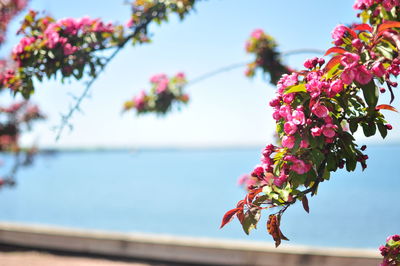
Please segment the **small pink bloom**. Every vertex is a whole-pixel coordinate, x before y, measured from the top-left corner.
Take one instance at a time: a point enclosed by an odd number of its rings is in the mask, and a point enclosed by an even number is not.
[[[300,144],[300,147],[303,148],[308,148],[309,147],[309,143],[307,139],[303,139]]]
[[[320,136],[321,136],[322,132],[322,129],[318,127],[315,127],[311,129],[311,134],[313,137]]]
[[[345,26],[341,24],[335,27],[331,33],[331,35],[334,41],[335,45],[338,45],[336,46],[343,44],[343,40],[342,39],[347,31]]]
[[[161,74],[157,74],[151,77],[150,80],[151,83],[158,83],[163,80],[168,79],[166,75],[162,73]]]
[[[304,125],[305,123],[305,117],[304,112],[299,110],[295,110],[294,112],[293,110],[292,117],[292,122],[296,125]]]
[[[294,136],[284,136],[282,139],[282,146],[283,146],[290,149],[293,148],[296,140]]]
[[[263,34],[264,36],[264,31],[261,29],[256,29],[251,33],[251,37],[257,39],[261,38],[262,36]]]
[[[156,92],[158,93],[162,93],[168,89],[168,83],[169,83],[168,79],[163,79],[165,80],[161,80],[158,84],[156,88]]]
[[[372,67],[371,69],[375,76],[376,75],[378,77],[382,77],[386,72],[386,71],[382,63],[380,62],[375,62]]]
[[[283,97],[283,101],[288,104],[292,103],[295,95],[295,93],[291,93],[287,94],[284,94]]]
[[[360,56],[358,54],[350,53],[346,52],[342,58],[341,59],[341,64],[347,68],[353,68],[357,66],[360,59]]]
[[[322,133],[325,137],[329,138],[333,138],[336,134],[335,129],[338,127],[335,125],[331,124],[327,124],[322,127]]]
[[[352,83],[356,75],[356,73],[355,69],[346,69],[342,72],[341,77],[341,78],[344,84],[348,85]]]
[[[364,65],[358,66],[355,78],[356,81],[364,85],[369,83],[372,79],[372,75],[367,69]]]
[[[294,159],[296,160],[292,160],[292,164],[293,163],[290,168],[290,169],[299,174],[304,174],[308,172],[311,168],[311,165],[309,164],[307,164],[303,161],[299,159]]]
[[[183,72],[179,72],[176,74],[176,78],[179,79],[185,79],[186,77],[184,73]]]
[[[280,113],[281,117],[286,118],[284,119],[288,121],[291,120],[291,116],[292,110],[290,106],[288,105],[282,105],[279,110],[279,115]]]
[[[272,115],[273,118],[275,118],[273,119],[277,121],[281,119],[282,118],[279,112],[279,110],[275,110]]]
[[[281,186],[287,181],[288,177],[288,175],[286,175],[282,172],[279,177],[274,179],[274,184],[279,187],[283,187]]]
[[[69,55],[70,55],[76,52],[79,49],[75,46],[73,46],[69,43],[66,43],[63,48],[64,55],[68,56]]]
[[[330,84],[330,89],[335,95],[339,93],[343,90],[344,86],[343,81],[339,79],[334,81]]]
[[[312,108],[312,113],[316,115],[317,117],[322,118],[327,117],[329,113],[329,111],[327,107],[319,103],[316,103]]]
[[[295,132],[296,134],[297,128],[296,124],[292,123],[294,122],[286,122],[284,125],[284,132],[288,135],[293,135]]]

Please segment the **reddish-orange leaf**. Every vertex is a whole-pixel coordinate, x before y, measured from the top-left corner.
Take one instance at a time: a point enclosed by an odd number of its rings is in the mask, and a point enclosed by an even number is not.
[[[367,24],[360,24],[352,28],[353,30],[366,31],[372,32],[373,30],[371,26]]]
[[[400,22],[396,21],[387,21],[379,25],[378,30],[378,35],[387,29],[393,28],[400,27]]]
[[[304,195],[304,197],[302,199],[302,204],[304,209],[308,214],[309,212],[309,206],[307,197]]]
[[[344,48],[336,47],[333,47],[329,48],[326,52],[324,56],[326,56],[332,53],[335,53],[342,54],[346,52],[347,52]]]
[[[247,194],[246,199],[246,203],[252,203],[255,196],[261,192],[262,192],[262,188],[257,188],[252,190]]]
[[[344,27],[353,38],[358,38],[358,36],[356,32],[351,29],[347,27]]]
[[[383,109],[392,111],[397,112],[399,111],[394,107],[390,105],[384,104],[383,104],[376,106],[375,110],[376,109],[377,110],[381,110]]]
[[[236,214],[236,216],[240,222],[242,225],[244,220],[244,215],[243,210],[239,210]]]
[[[340,61],[343,56],[342,55],[339,55],[332,57],[328,63],[326,65],[324,69],[325,69],[325,72],[328,72],[331,68],[339,63],[340,63]]]
[[[222,222],[220,228],[221,229],[223,227],[232,220],[234,215],[240,210],[240,208],[236,208],[231,210],[230,210],[227,212],[226,213],[223,217]]]

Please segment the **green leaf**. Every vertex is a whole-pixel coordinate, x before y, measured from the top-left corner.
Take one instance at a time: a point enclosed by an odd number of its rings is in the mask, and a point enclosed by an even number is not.
[[[325,156],[321,151],[317,149],[313,149],[312,151],[311,149],[311,154],[312,160],[316,167],[318,168],[322,162],[325,158]]]
[[[337,169],[337,162],[336,155],[333,153],[329,153],[327,156],[327,169],[330,171],[336,171]]]
[[[376,126],[374,122],[373,122],[366,124],[362,124],[363,131],[365,136],[368,137],[375,135],[376,131]]]
[[[353,118],[351,121],[350,119],[349,126],[350,130],[353,134],[354,133],[357,131],[358,127],[358,122],[356,122]]]
[[[384,138],[387,136],[387,129],[383,123],[377,123],[377,126],[380,133],[383,139]]]
[[[366,102],[370,108],[375,108],[377,104],[379,96],[379,93],[378,88],[375,84],[373,80],[372,81],[365,85],[362,85],[362,87],[364,98]]]
[[[252,229],[255,229],[258,222],[261,216],[261,210],[257,208],[252,208],[246,212],[244,216],[244,221],[243,219],[242,227],[245,233],[248,235]]]
[[[294,86],[288,87],[290,88],[286,90],[285,93],[286,94],[298,92],[306,92],[306,88],[304,83],[301,84],[299,84]]]
[[[346,170],[350,172],[355,170],[356,169],[357,161],[355,159],[351,158],[346,158]]]

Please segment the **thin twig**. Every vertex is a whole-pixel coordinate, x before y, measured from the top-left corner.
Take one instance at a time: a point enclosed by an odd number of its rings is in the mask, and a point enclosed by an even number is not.
[[[193,79],[188,82],[188,86],[200,82],[204,80],[212,77],[221,73],[230,71],[247,65],[250,62],[239,62],[241,63],[237,63],[222,67],[204,74],[198,77]]]
[[[281,53],[282,56],[288,56],[300,54],[322,54],[322,55],[326,52],[323,50],[311,48],[305,48],[303,49],[297,49],[291,50],[284,52]]]
[[[226,66],[222,67],[204,74],[189,81],[187,86],[190,86],[197,83],[212,77],[216,75],[236,69],[240,68],[247,65],[248,64],[252,62],[238,62],[240,63],[236,63]],[[282,56],[289,56],[299,54],[308,54],[312,53],[317,54],[324,54],[325,51],[317,49],[297,49],[295,50],[291,50],[284,52],[281,53]]]

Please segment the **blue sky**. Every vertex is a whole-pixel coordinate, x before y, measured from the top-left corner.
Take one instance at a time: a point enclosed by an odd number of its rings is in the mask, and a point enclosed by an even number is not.
[[[121,116],[121,108],[124,101],[130,98],[140,90],[148,88],[148,79],[152,74],[164,72],[170,75],[183,70],[187,75],[189,80],[223,66],[253,59],[244,52],[244,43],[251,31],[256,28],[261,28],[276,38],[282,52],[300,48],[328,49],[331,45],[330,31],[338,24],[357,21],[351,0],[310,0],[306,1],[288,0],[284,2],[259,0],[210,0],[200,2],[195,11],[182,22],[174,17],[169,23],[152,27],[153,43],[137,47],[128,46],[119,54],[93,86],[90,100],[86,99],[82,106],[84,114],[76,113],[72,120],[74,128],[70,133],[68,129],[57,143],[55,139],[55,134],[50,128],[60,124],[60,113],[66,113],[73,101],[69,93],[79,95],[85,85],[76,81],[65,85],[54,81],[37,84],[37,90],[32,100],[39,104],[48,116],[48,120],[37,127],[35,131],[23,138],[24,143],[37,142],[40,146],[63,147],[108,147],[211,146],[262,146],[271,141],[275,125],[271,116],[271,109],[267,104],[274,94],[274,88],[266,83],[260,75],[251,80],[243,76],[244,68],[224,73],[189,87],[188,92],[191,97],[190,104],[179,111],[175,111],[165,118],[156,117],[152,115],[137,117],[132,112]],[[98,0],[77,1],[73,0],[31,0],[31,8],[38,10],[46,10],[56,18],[91,16],[124,23],[129,19],[129,6],[123,4],[123,0],[114,1]],[[396,126],[400,121],[399,114],[389,114],[388,118],[395,127],[387,141],[399,142],[400,131]],[[290,66],[299,67],[306,57],[315,56],[303,54],[284,58]],[[12,34],[19,24],[15,22],[9,33],[9,43],[1,50],[3,55],[18,39]],[[378,137],[370,141],[382,142]],[[398,99],[394,105],[399,108]],[[388,103],[387,97],[381,102]]]

